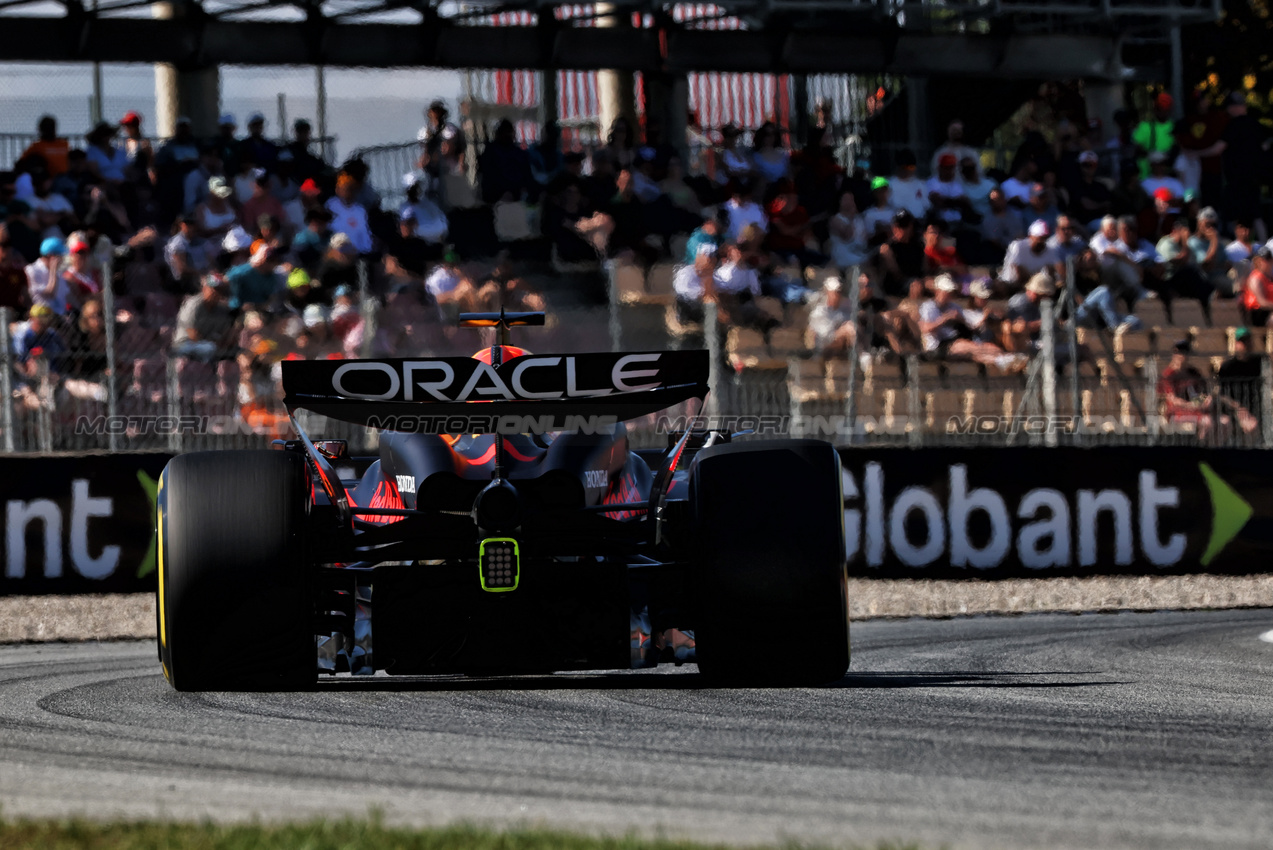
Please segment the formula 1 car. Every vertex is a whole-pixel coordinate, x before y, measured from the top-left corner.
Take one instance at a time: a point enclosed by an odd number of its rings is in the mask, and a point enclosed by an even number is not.
[[[849,665],[849,638],[840,460],[832,445],[814,440],[743,440],[727,433],[692,428],[670,435],[667,450],[637,451],[629,446],[625,422],[707,394],[708,352],[678,351],[536,356],[509,344],[509,327],[544,323],[543,313],[462,315],[461,325],[496,327],[496,343],[471,358],[283,362],[282,383],[297,440],[275,442],[275,450],[202,452],[176,456],[161,475],[157,505],[159,657],[167,680],[178,690],[293,690],[313,687],[322,673],[499,675],[657,666],[660,661],[695,661],[708,683],[813,685],[840,679]],[[310,439],[295,413],[302,410],[379,429],[379,455],[359,478],[340,479],[335,465],[351,463],[344,441]]]

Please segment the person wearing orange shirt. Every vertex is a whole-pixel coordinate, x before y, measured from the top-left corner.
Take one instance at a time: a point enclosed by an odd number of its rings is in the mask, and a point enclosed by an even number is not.
[[[57,122],[53,116],[44,115],[38,123],[39,138],[28,147],[22,154],[23,159],[34,156],[41,157],[45,163],[45,169],[49,176],[55,178],[65,173],[68,169],[69,144],[67,139],[57,137]]]

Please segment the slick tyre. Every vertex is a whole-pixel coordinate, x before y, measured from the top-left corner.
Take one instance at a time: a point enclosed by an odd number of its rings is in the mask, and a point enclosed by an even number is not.
[[[179,455],[168,464],[160,479],[158,504],[159,558],[158,618],[161,661],[166,678],[179,691],[234,690],[293,690],[311,687],[317,677],[312,608],[308,586],[303,532],[311,487],[304,459],[296,453],[276,451],[220,451]]]
[[[701,673],[715,682],[732,685],[816,685],[840,680],[849,666],[849,635],[840,460],[831,444],[814,440],[778,440],[734,443],[711,447],[697,454],[689,479],[696,540],[695,579],[697,660]]]

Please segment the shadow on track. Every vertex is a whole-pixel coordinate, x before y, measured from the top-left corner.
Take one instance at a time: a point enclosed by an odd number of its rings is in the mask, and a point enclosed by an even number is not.
[[[788,690],[788,686],[743,687],[713,683],[696,672],[655,674],[630,672],[537,675],[533,674],[480,677],[461,676],[342,678],[319,680],[316,690],[342,692],[373,692],[380,691],[440,693],[453,692],[585,690],[615,691],[736,690]],[[1109,686],[1128,683],[1085,678],[1101,674],[1090,671],[1074,672],[1043,671],[1035,673],[954,671],[942,673],[898,672],[850,673],[841,680],[811,689],[889,689],[939,687],[990,688],[1067,688]],[[1086,677],[1080,679],[1039,681],[1038,677]]]

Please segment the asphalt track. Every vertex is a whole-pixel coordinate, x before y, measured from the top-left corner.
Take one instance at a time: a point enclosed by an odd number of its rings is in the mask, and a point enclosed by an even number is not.
[[[330,680],[314,694],[176,694],[162,681],[151,643],[29,645],[0,648],[0,803],[5,814],[289,819],[383,810],[388,822],[530,824],[615,832],[627,830],[748,843],[795,839],[839,845],[903,839],[931,847],[1273,847],[1273,641],[1273,610],[1184,613],[1057,615],[868,622],[854,625],[853,673],[835,686],[804,690],[705,690],[692,667],[669,671],[488,680]],[[790,639],[772,630],[753,639]]]

